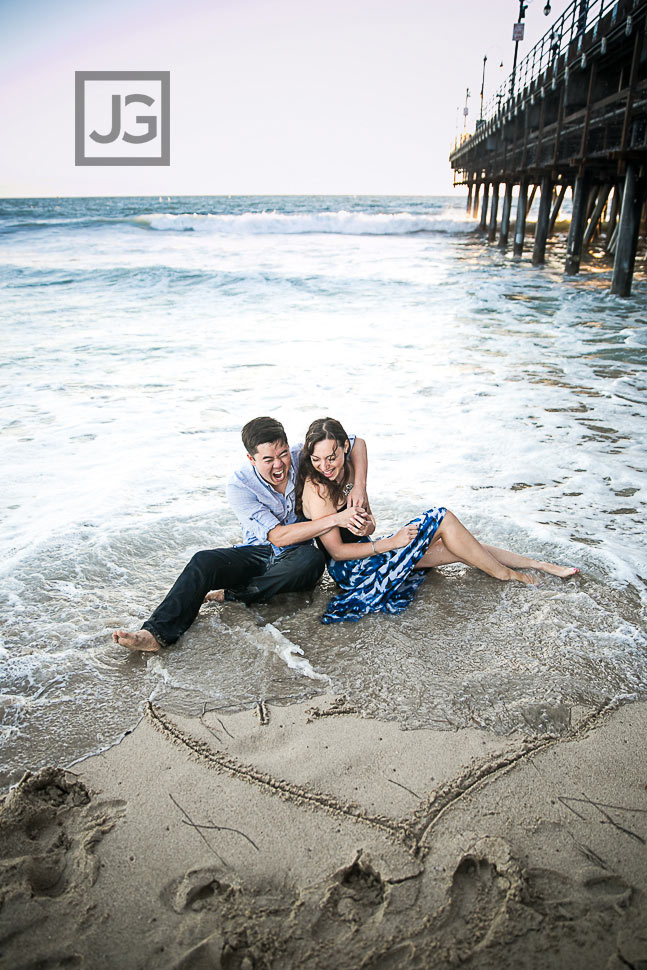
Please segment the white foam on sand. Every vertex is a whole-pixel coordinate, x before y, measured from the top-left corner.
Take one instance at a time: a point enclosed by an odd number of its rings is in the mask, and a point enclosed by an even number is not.
[[[260,634],[268,633],[269,637],[261,636],[261,646],[268,651],[273,652],[283,660],[289,668],[310,679],[330,682],[330,678],[326,675],[315,671],[309,661],[303,656],[304,652],[300,647],[293,643],[287,638],[270,622],[258,630]]]

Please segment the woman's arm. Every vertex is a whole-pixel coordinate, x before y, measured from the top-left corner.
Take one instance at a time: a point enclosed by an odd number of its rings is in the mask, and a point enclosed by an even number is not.
[[[336,561],[366,558],[408,545],[416,536],[419,528],[418,524],[409,524],[401,529],[393,536],[363,543],[343,543],[338,526],[319,536],[329,555]],[[329,497],[321,495],[310,481],[306,481],[303,494],[303,505],[304,513],[313,520],[319,520],[331,514],[334,510],[334,506]]]

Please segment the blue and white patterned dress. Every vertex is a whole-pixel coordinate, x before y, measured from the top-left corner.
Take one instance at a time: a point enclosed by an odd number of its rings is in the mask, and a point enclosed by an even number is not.
[[[424,570],[414,570],[415,566],[428,549],[446,513],[446,509],[442,507],[429,510],[411,521],[421,523],[416,539],[403,548],[361,559],[337,561],[329,559],[327,566],[331,576],[344,592],[332,598],[321,618],[322,623],[349,621],[355,622],[369,613],[380,612],[395,614],[402,612],[411,602],[416,590],[424,578]],[[353,542],[370,540],[352,538]]]

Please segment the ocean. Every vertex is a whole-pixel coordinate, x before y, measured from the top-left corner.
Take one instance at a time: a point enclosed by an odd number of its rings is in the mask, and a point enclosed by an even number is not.
[[[405,728],[481,726],[501,734],[564,731],[577,711],[647,696],[645,481],[647,322],[647,277],[639,264],[630,300],[608,295],[610,266],[598,248],[576,278],[563,278],[565,227],[550,240],[544,268],[530,266],[530,244],[520,261],[488,244],[464,212],[464,200],[452,197],[158,197],[138,198],[0,200],[0,316],[2,328],[0,707],[2,711],[0,781],[6,785],[45,763],[65,764],[113,744],[138,721],[147,698],[182,713],[250,708],[259,698],[278,706],[332,690],[363,714],[398,720]],[[178,645],[156,656],[132,655],[110,640],[114,628],[139,628],[195,551],[239,542],[239,527],[225,500],[225,480],[245,459],[239,433],[244,422],[262,413],[277,416],[296,444],[312,419],[330,414],[368,442],[369,493],[381,535],[433,505],[449,506],[480,539],[535,556],[581,567],[581,574],[566,581],[543,575],[533,588],[501,583],[458,565],[429,574],[409,610],[399,617],[373,616],[358,623],[322,626],[318,619],[334,588],[328,579],[313,594],[284,596],[261,608],[210,604]]]

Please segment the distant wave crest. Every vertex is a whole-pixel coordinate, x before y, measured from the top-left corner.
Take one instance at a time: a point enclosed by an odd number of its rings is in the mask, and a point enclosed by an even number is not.
[[[391,213],[366,213],[341,210],[333,212],[282,213],[277,211],[249,212],[238,214],[173,214],[167,213],[145,214],[135,217],[135,222],[145,228],[161,231],[196,231],[228,235],[295,234],[320,233],[358,235],[399,235],[423,232],[453,232],[472,229],[474,222],[458,218],[453,214],[433,214],[415,215],[407,212]]]

